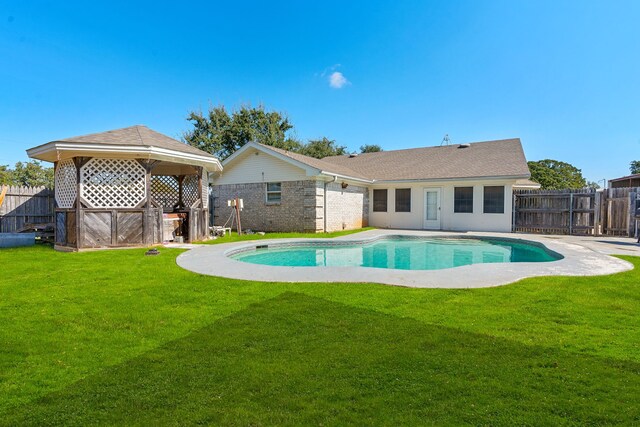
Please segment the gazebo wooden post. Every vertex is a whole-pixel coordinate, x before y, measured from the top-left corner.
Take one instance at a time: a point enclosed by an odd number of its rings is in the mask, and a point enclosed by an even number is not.
[[[196,167],[198,175],[198,192],[200,200],[200,208],[201,214],[199,220],[198,228],[200,232],[198,238],[199,239],[206,238],[208,235],[208,213],[204,206],[205,206],[204,198],[209,196],[208,194],[204,194],[203,183],[203,167]]]
[[[152,178],[152,171],[157,161],[146,160],[140,163],[142,163],[145,169],[146,173],[145,179],[146,193],[145,214],[143,224],[143,241],[145,245],[151,245],[157,242],[155,238],[154,239],[156,228],[156,222],[153,210],[152,186],[151,176]]]
[[[88,157],[74,157],[74,162],[76,166],[77,174],[77,192],[76,201],[75,224],[75,245],[79,250],[82,246],[84,237],[84,230],[83,211],[81,199],[83,184],[81,181],[81,168],[91,159]]]
[[[76,168],[76,182],[77,190],[75,216],[75,225],[76,249],[81,247],[81,208],[80,196],[81,198],[81,173],[80,169],[82,165],[81,157],[74,157],[73,160],[75,164]]]
[[[55,197],[54,198],[54,246],[60,243],[66,244],[67,240],[66,219],[67,213],[62,214],[57,211],[60,207]],[[54,189],[55,187],[55,177],[58,170],[59,161],[54,161]],[[76,177],[76,191],[77,189],[77,175]],[[62,223],[62,218],[64,218],[64,223]],[[64,232],[64,235],[61,235],[61,232]],[[0,200],[0,206],[2,203]]]
[[[204,205],[204,195],[202,189],[203,189],[202,182],[202,173],[203,168],[201,167],[196,167],[196,168],[198,175],[198,192],[201,203],[201,207],[205,206]]]

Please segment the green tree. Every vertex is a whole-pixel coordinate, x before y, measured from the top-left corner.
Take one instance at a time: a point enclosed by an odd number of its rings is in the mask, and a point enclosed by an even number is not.
[[[15,185],[30,186],[30,187],[45,186],[52,189],[54,185],[54,169],[50,167],[43,167],[40,161],[32,160],[27,162],[17,162],[12,172],[13,180]]]
[[[310,140],[298,151],[302,154],[319,159],[330,156],[342,155],[346,153],[346,146],[338,146],[334,140],[330,140],[324,136],[322,139]]]
[[[374,144],[365,144],[360,147],[360,152],[363,153],[381,152],[383,150],[380,145]]]
[[[0,185],[13,185],[13,178],[12,171],[9,167],[8,165],[0,165]]]
[[[635,160],[630,163],[630,170],[631,174],[640,174],[640,160]]]
[[[574,189],[585,188],[587,183],[580,170],[572,165],[564,162],[550,159],[545,159],[538,161],[529,161],[528,164],[532,180],[541,184],[541,189]]]
[[[287,134],[293,127],[287,118],[280,113],[271,111],[266,111],[262,105],[256,108],[245,106],[229,114],[223,106],[217,106],[209,109],[208,115],[194,111],[190,112],[187,118],[193,125],[193,129],[183,133],[183,140],[193,146],[213,154],[222,159],[227,157],[250,141],[254,141],[263,144],[292,151],[298,151],[302,144],[294,138]]]
[[[219,106],[210,108],[207,117],[201,112],[191,111],[186,119],[193,123],[193,129],[183,133],[183,138],[188,144],[222,158],[222,154],[231,151],[234,144],[231,137],[231,131],[232,119],[223,106]]]

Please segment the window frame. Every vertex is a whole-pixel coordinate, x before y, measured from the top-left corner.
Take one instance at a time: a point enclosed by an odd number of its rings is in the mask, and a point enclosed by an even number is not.
[[[265,200],[266,204],[280,204],[282,200],[282,182],[268,182],[266,183],[265,184]],[[279,190],[271,190],[270,191],[269,186],[274,184],[279,185]],[[269,197],[274,195],[278,195],[279,196],[277,200],[270,200]]]
[[[395,212],[398,213],[410,213],[411,211],[411,203],[412,193],[411,188],[396,188],[395,191]],[[408,201],[407,210],[401,209],[399,211],[399,207],[401,208],[404,207],[399,205],[399,200],[398,196],[399,192],[403,192],[401,191],[408,191]]]
[[[454,213],[473,213],[474,208],[473,204],[474,200],[474,186],[461,186],[459,187],[454,187]],[[470,198],[467,197],[459,199],[458,196],[458,190],[470,190]],[[461,206],[465,208],[465,210],[460,210]]]
[[[497,186],[483,186],[483,214],[505,214],[505,204],[506,200],[505,193],[506,186],[502,185]],[[500,209],[497,209],[498,204],[496,203],[494,208],[489,209],[487,208],[492,206],[491,203],[495,203],[498,198],[492,199],[492,197],[500,194],[501,202]],[[487,193],[487,189],[496,189],[499,188],[502,190],[499,192],[492,193]]]
[[[388,189],[373,189],[372,200],[372,206],[373,212],[388,212]],[[377,209],[376,200],[376,192],[380,192],[378,193],[384,192],[384,210],[380,209]],[[381,200],[377,202],[379,203],[383,202]]]

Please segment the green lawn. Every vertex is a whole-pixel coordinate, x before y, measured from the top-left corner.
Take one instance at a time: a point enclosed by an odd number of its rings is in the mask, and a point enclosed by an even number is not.
[[[161,255],[147,258],[141,249],[62,254],[45,247],[0,251],[0,425],[172,424],[303,425],[383,424],[588,425],[640,424],[640,258],[622,257],[637,266],[630,272],[594,278],[536,278],[497,288],[470,290],[421,290],[370,284],[292,284],[239,281],[193,274],[175,266],[178,249],[161,249]]]

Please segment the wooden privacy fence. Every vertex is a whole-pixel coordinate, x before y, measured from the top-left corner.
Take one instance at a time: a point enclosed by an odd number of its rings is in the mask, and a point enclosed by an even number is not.
[[[546,234],[591,235],[614,235],[631,237],[636,235],[635,201],[639,188],[617,188],[598,191],[592,189],[572,190],[513,190],[513,231]]]
[[[628,187],[626,188],[609,188],[604,191],[604,199],[601,206],[602,228],[602,233],[609,235],[628,236],[630,237],[637,236],[637,217],[635,216],[636,202],[637,198],[640,193],[640,187]]]
[[[42,187],[31,187],[9,186],[4,200],[0,208],[0,232],[4,233],[20,231],[27,224],[40,224],[53,222],[54,208],[55,203],[53,190]]]
[[[513,230],[517,232],[525,232],[545,234],[593,234],[594,226],[598,221],[596,217],[599,210],[595,207],[599,201],[597,192],[589,189],[583,190],[515,190],[513,194]]]

